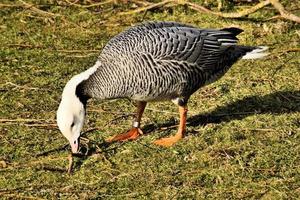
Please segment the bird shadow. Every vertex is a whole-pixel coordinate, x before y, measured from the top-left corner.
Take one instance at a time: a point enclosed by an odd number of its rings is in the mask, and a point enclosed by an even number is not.
[[[248,116],[259,114],[278,114],[300,112],[300,91],[278,91],[276,92],[261,96],[259,95],[250,96],[227,104],[216,108],[216,109],[210,112],[203,113],[189,117],[187,121],[188,126],[196,127],[199,126],[204,126],[210,123],[215,123],[228,122],[234,120],[240,120]],[[175,120],[170,120],[162,124],[150,124],[146,125],[143,129],[145,133],[149,133],[154,131],[159,130],[164,127],[177,128],[173,126],[176,124]]]
[[[289,113],[300,112],[300,91],[279,91],[262,96],[256,95],[247,97],[216,108],[216,109],[210,112],[195,115],[187,119],[188,126],[196,127],[199,126],[204,126],[210,123],[217,123],[228,122],[234,120],[240,120],[248,116],[258,114],[280,114]],[[113,143],[118,145],[113,145],[104,141],[96,144],[101,151],[102,152],[97,152],[97,148],[93,147],[89,147],[89,149],[84,150],[83,154],[75,156],[81,158],[76,164],[76,170],[79,170],[86,159],[93,154],[100,153],[104,155],[108,161],[114,165],[114,162],[109,158],[116,153],[121,146],[126,143]],[[173,129],[177,128],[176,124],[177,124],[176,120],[172,118],[161,124],[148,124],[143,127],[143,132],[146,134],[156,131],[169,129]]]

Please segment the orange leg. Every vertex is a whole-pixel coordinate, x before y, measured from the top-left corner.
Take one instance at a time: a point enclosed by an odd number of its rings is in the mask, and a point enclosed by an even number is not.
[[[169,147],[173,145],[177,142],[184,137],[186,127],[187,111],[188,111],[186,106],[179,106],[180,120],[179,128],[177,134],[174,136],[159,139],[155,141],[154,140],[154,144],[166,147]]]
[[[133,125],[132,129],[125,133],[116,135],[107,139],[106,142],[113,142],[120,141],[133,140],[137,139],[139,136],[143,134],[142,130],[138,127],[140,127],[140,124],[141,118],[147,103],[145,102],[138,102],[137,109],[136,117],[133,123]]]

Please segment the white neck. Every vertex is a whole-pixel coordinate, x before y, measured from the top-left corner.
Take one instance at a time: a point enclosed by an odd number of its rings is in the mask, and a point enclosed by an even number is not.
[[[59,127],[61,131],[69,141],[73,141],[79,137],[81,128],[82,128],[84,121],[85,111],[83,103],[79,99],[76,94],[76,87],[83,81],[88,79],[97,69],[100,65],[99,60],[94,66],[79,74],[71,78],[66,85],[64,89],[62,94],[62,98],[57,112],[57,122]],[[75,122],[75,126],[71,129],[72,122]]]
[[[101,64],[100,61],[97,61],[94,66],[81,73],[74,76],[68,81],[63,91],[62,98],[62,100],[76,97],[76,87],[83,81],[88,79],[98,68]]]

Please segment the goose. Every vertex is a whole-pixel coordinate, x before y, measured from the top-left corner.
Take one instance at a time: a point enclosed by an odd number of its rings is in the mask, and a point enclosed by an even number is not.
[[[71,78],[64,87],[61,99],[57,112],[57,122],[59,129],[69,142],[73,153],[79,153],[80,134],[84,123],[87,102],[91,98],[102,100],[121,98],[127,98],[136,102],[136,115],[133,121],[132,128],[127,132],[110,137],[105,141],[110,142],[135,140],[143,133],[139,126],[147,102],[170,100],[178,106],[180,119],[178,131],[174,136],[158,139],[153,143],[165,147],[170,147],[184,137],[186,128],[187,112],[187,104],[190,96],[200,88],[217,80],[223,76],[234,63],[240,59],[258,59],[267,55],[266,46],[246,46],[237,44],[238,40],[236,36],[244,30],[238,28],[202,29],[190,25],[174,22],[147,22],[128,29],[112,38],[103,49],[94,65],[85,71]]]

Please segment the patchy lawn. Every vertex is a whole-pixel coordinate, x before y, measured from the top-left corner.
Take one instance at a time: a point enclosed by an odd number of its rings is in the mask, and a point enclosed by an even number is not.
[[[123,10],[131,9],[131,6],[106,4],[101,7],[79,7],[70,5],[67,1],[27,1],[40,10],[17,6],[0,8],[0,57],[1,61],[0,68],[0,197],[6,199],[26,198],[58,199],[92,199],[96,198],[115,199],[259,199],[300,199],[300,52],[295,50],[300,48],[300,26],[288,21],[278,20],[261,20],[270,15],[275,11],[271,9],[267,12],[263,10],[253,14],[248,18],[237,20],[220,18],[207,14],[194,12],[182,6],[159,9],[138,14],[120,17],[117,13]],[[74,159],[73,174],[67,174],[69,147],[67,141],[58,130],[55,123],[55,115],[64,85],[74,75],[93,65],[102,48],[110,38],[130,26],[148,20],[176,21],[193,24],[198,27],[217,28],[236,26],[246,30],[239,36],[241,44],[269,46],[271,54],[266,58],[258,61],[245,60],[237,62],[222,79],[196,92],[190,100],[187,137],[173,147],[165,149],[151,144],[155,139],[176,133],[178,121],[177,107],[170,102],[149,103],[143,117],[143,128],[146,134],[136,141],[106,145],[103,140],[114,134],[126,131],[130,128],[134,106],[129,100],[93,101],[89,103],[84,131],[88,131],[85,142],[89,155]],[[292,1],[299,9],[300,5]],[[3,1],[8,4],[12,1]]]

